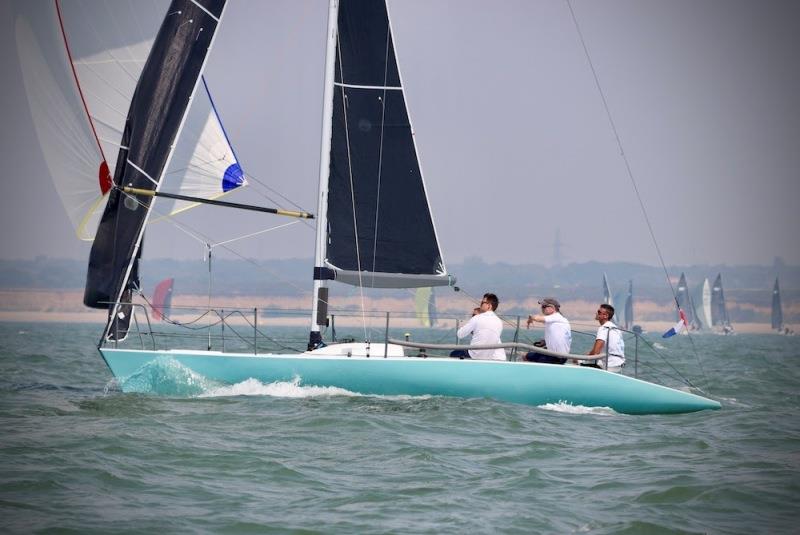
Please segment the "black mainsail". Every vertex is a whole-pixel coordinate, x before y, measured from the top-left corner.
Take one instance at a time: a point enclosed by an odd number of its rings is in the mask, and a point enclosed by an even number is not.
[[[320,181],[314,275],[314,295],[309,350],[321,343],[320,328],[327,323],[328,281],[333,280],[361,287],[380,288],[413,288],[452,285],[456,281],[447,273],[434,227],[396,58],[389,16],[385,0],[330,0],[320,167]]]
[[[128,306],[119,307],[115,304],[121,301],[130,302],[131,292],[137,285],[137,264],[143,233],[153,202],[150,196],[125,194],[121,188],[129,187],[158,192],[162,176],[172,155],[175,143],[203,68],[225,5],[225,0],[173,0],[157,35],[140,77],[130,105],[113,180],[113,186],[91,250],[84,297],[85,305],[96,308],[109,308],[110,314],[105,335],[116,339],[124,336],[130,316]]]
[[[712,286],[711,301],[711,316],[712,326],[729,327],[730,324],[722,284],[721,274],[718,274]]]
[[[695,325],[696,323],[695,312],[685,275],[683,272],[681,274],[676,291],[676,298],[678,306],[685,314],[687,325]]]
[[[325,265],[327,277],[357,286],[402,288],[451,284],[445,268],[430,212],[395,54],[386,2],[370,0],[341,0],[339,4],[334,79],[330,158],[328,181],[327,230]]]

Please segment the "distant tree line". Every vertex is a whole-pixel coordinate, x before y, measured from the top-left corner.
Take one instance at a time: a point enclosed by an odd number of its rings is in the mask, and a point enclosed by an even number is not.
[[[472,296],[491,290],[507,299],[555,295],[563,301],[578,299],[597,301],[602,299],[602,275],[606,273],[617,302],[622,303],[626,294],[629,280],[633,281],[636,300],[670,303],[672,296],[662,268],[632,263],[575,263],[560,267],[549,267],[533,264],[488,263],[474,256],[461,263],[448,265],[448,270],[458,278],[457,285]],[[210,284],[214,295],[301,296],[309,292],[313,269],[313,259],[251,260],[215,258],[210,271],[207,261],[158,259],[142,261],[140,272],[143,291],[148,295],[160,280],[170,277],[176,278],[176,293],[206,295]],[[800,266],[789,266],[777,261],[771,266],[736,266],[716,265],[674,266],[667,269],[674,284],[683,271],[691,288],[698,287],[706,276],[711,281],[721,272],[733,321],[762,321],[751,307],[770,307],[772,286],[776,276],[780,277],[784,308],[788,310],[800,297]],[[0,260],[0,289],[39,289],[68,290],[83,289],[87,265],[81,261],[42,257],[31,260]],[[408,291],[386,291],[387,295],[408,296]]]

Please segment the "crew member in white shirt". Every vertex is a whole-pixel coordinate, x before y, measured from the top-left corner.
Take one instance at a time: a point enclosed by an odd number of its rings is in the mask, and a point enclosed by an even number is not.
[[[480,304],[480,313],[475,315],[456,332],[459,339],[472,334],[470,345],[501,344],[502,322],[495,312],[499,303],[497,296],[492,293],[485,293]],[[469,350],[469,356],[474,359],[491,360],[506,360],[505,350],[501,348],[494,349]],[[450,356],[459,356],[454,354]]]
[[[597,311],[595,319],[600,323],[594,344],[588,355],[606,355],[606,344],[608,344],[608,354],[607,371],[618,372],[625,363],[624,348],[624,343],[621,332],[618,328],[611,320],[613,317],[615,310],[613,306],[606,304],[601,304]],[[602,360],[597,360],[598,365],[592,364],[582,364],[586,366],[601,367],[605,368]]]
[[[560,303],[554,298],[546,298],[538,302],[540,303],[542,314],[528,315],[527,324],[528,329],[533,322],[544,323],[545,348],[551,351],[566,354],[570,352],[572,338],[571,333],[571,327],[568,320],[560,313]],[[525,360],[535,362],[561,364],[566,363],[566,358],[557,357],[535,352],[530,352],[525,355]]]

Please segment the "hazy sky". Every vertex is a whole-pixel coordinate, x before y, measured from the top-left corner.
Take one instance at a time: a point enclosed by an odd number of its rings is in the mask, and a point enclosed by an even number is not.
[[[659,263],[566,1],[394,0],[390,6],[398,58],[439,239],[448,263],[479,255],[487,261],[551,264],[555,234],[560,231],[564,261],[626,261]],[[800,2],[751,0],[576,0],[571,2],[666,263],[770,264],[775,255],[800,265],[800,60]],[[231,1],[205,73],[225,125],[246,171],[310,211],[316,212],[326,13],[326,0]],[[89,247],[76,239],[46,170],[22,85],[15,40],[13,3],[1,0],[0,31],[3,168],[0,193],[0,258],[60,257],[85,258]],[[314,229],[300,224],[234,246],[242,255],[264,258],[313,257]],[[284,222],[268,216],[239,217],[216,208],[202,208],[186,219],[188,225],[213,220],[218,241]],[[147,256],[201,257],[202,247],[172,229],[146,241]],[[238,193],[230,200],[270,204],[254,190]]]

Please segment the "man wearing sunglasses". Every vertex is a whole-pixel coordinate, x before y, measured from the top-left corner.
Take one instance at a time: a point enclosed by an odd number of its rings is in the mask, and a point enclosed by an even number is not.
[[[606,304],[601,304],[598,308],[595,319],[600,323],[594,344],[588,355],[606,355],[606,344],[608,344],[608,354],[607,371],[618,372],[625,363],[624,348],[624,343],[622,335],[619,329],[611,320],[613,317],[615,310],[613,306]],[[596,364],[582,364],[583,366],[600,367],[606,367]],[[603,361],[596,361],[600,363]]]
[[[501,319],[495,314],[499,301],[496,295],[492,293],[485,293],[480,304],[480,313],[476,314],[456,332],[459,339],[472,334],[470,345],[488,345],[501,343],[502,323]],[[488,360],[506,360],[505,350],[501,348],[494,349],[469,350],[468,354],[470,358]],[[458,350],[451,353],[451,357],[466,358],[464,350]]]
[[[527,329],[533,322],[544,323],[545,348],[551,351],[566,354],[570,353],[571,341],[571,327],[569,322],[560,312],[560,304],[555,298],[546,298],[539,301],[542,314],[529,315],[527,321]],[[556,357],[535,352],[529,352],[524,357],[526,361],[556,364],[562,364],[566,363],[566,358]]]

